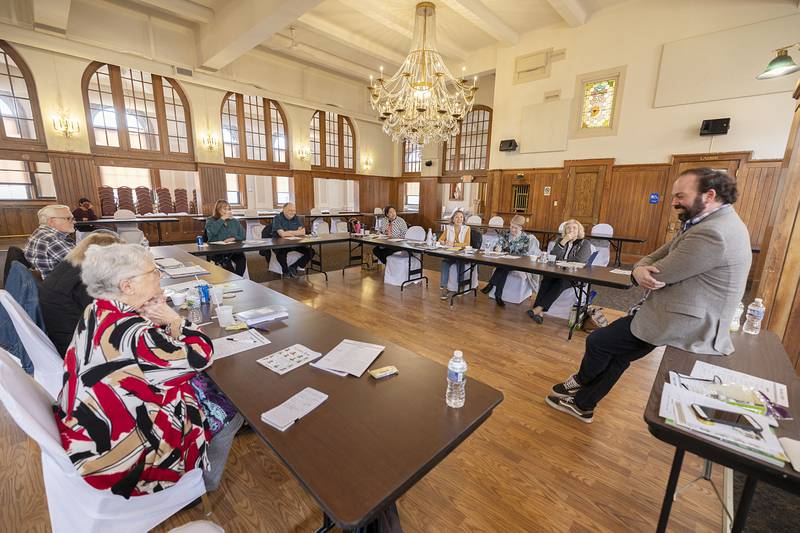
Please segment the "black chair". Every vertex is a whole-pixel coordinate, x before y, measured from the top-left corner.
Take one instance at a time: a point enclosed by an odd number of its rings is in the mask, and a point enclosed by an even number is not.
[[[29,261],[25,257],[24,252],[20,247],[10,246],[6,254],[6,261],[4,267],[3,282],[4,287],[13,261],[17,261],[24,265],[29,270],[33,268]]]
[[[272,238],[272,222],[267,221],[264,226],[261,233],[261,238],[263,239]],[[267,264],[269,264],[271,257],[271,250],[265,249],[258,252],[258,253],[266,258]]]
[[[478,250],[482,247],[483,234],[479,231],[471,228],[470,233],[470,246],[474,249]]]

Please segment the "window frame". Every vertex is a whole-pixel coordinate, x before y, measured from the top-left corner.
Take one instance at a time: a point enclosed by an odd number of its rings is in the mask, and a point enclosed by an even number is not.
[[[264,111],[264,128],[266,139],[266,160],[254,159],[248,159],[247,154],[246,133],[244,111],[244,94],[228,90],[221,101],[219,118],[221,127],[222,123],[222,115],[227,101],[230,96],[235,96],[236,112],[237,138],[239,150],[239,157],[230,157],[225,154],[223,145],[223,156],[226,163],[244,164],[269,168],[289,169],[291,161],[291,143],[288,129],[288,122],[284,110],[279,102],[259,95],[246,95],[252,97],[261,98]],[[271,103],[275,105],[283,123],[284,135],[286,142],[286,162],[275,162],[272,136],[272,130]]]
[[[36,175],[44,173],[37,171],[36,165],[42,163],[51,165],[49,174],[53,180],[53,186],[55,190],[55,182],[53,176],[52,166],[48,159],[43,160],[33,159],[19,159],[2,157],[1,159],[23,163],[24,169],[20,172],[25,172],[29,181],[25,183],[2,182],[2,171],[0,171],[0,185],[21,185],[27,187],[29,196],[28,198],[6,198],[0,197],[0,202],[54,202],[58,196],[41,196],[39,191],[40,187]]]
[[[403,201],[402,210],[410,212],[420,212],[421,192],[421,181],[408,180],[402,184],[402,191]],[[408,193],[408,186],[413,183],[413,184],[417,184],[418,188],[417,194],[413,196],[417,196],[417,204],[409,204],[408,201],[409,194]],[[409,205],[416,205],[416,211],[409,209]]]
[[[132,68],[94,61],[85,70],[81,82],[81,86],[88,136],[92,153],[101,155],[118,156],[123,153],[126,157],[183,161],[194,161],[195,156],[193,127],[189,101],[179,82],[172,78],[144,71],[140,71],[151,76],[158,128],[159,150],[131,149],[127,120],[121,74],[121,68]],[[89,85],[96,71],[104,65],[108,66],[109,77],[119,142],[119,147],[103,146],[96,143],[92,113],[89,98]],[[187,137],[188,153],[172,152],[169,147],[169,137],[163,88],[164,78],[170,84],[177,95],[183,108]]]
[[[618,132],[626,71],[626,65],[582,74],[576,76],[575,90],[571,112],[569,139],[601,137],[606,136],[615,136]],[[611,126],[602,128],[581,128],[584,102],[583,94],[585,84],[598,81],[606,80],[616,78],[616,82],[614,98],[611,116]]]
[[[461,143],[463,131],[463,119],[459,120],[459,131],[454,138],[454,145],[453,170],[447,170],[447,155],[449,142],[445,140],[442,144],[442,176],[460,176],[466,174],[477,176],[484,176],[488,175],[488,170],[490,166],[492,126],[493,122],[493,109],[488,106],[479,104],[472,107],[470,113],[481,110],[488,111],[489,115],[486,151],[486,168],[465,170],[460,169],[461,163]]]
[[[422,159],[422,155],[423,145],[417,144],[420,152],[419,171],[408,171],[407,168],[408,160],[407,162],[407,157],[410,152],[408,148],[410,142],[406,139],[404,139],[402,145],[402,171],[401,175],[411,177],[417,177],[421,176],[422,165],[423,163]]]
[[[241,209],[247,209],[247,201],[246,175],[247,174],[235,171],[233,172],[225,172],[226,181],[225,192],[225,200],[229,201],[227,195],[228,191],[227,186],[227,174],[236,174],[237,178],[239,199],[239,203],[230,203],[232,208]]]
[[[280,176],[272,175],[272,191],[273,209],[281,208],[286,204],[282,204],[278,201],[277,180],[278,177],[286,177],[289,181],[289,202],[285,202],[290,203],[294,201],[294,180],[293,176]]]
[[[7,41],[0,39],[0,49],[12,59],[19,69],[25,82],[33,118],[36,139],[29,139],[13,137],[7,137],[5,130],[5,126],[0,119],[0,147],[11,149],[34,150],[43,151],[47,149],[45,132],[34,78],[27,64],[19,54]]]
[[[337,134],[338,166],[330,166],[326,164],[327,158],[326,138],[327,134],[326,129],[326,111],[320,110],[316,110],[312,116],[309,126],[309,135],[311,130],[311,124],[319,113],[319,145],[320,149],[319,156],[320,165],[313,165],[313,141],[311,148],[312,152],[310,160],[312,161],[311,170],[327,170],[349,172],[356,172],[357,148],[357,139],[353,121],[347,116],[337,112]],[[345,167],[345,160],[344,125],[346,124],[351,132],[352,140],[352,167]]]

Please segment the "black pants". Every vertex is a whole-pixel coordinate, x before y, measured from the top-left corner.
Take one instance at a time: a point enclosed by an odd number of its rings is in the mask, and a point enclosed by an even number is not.
[[[655,346],[635,337],[631,331],[632,316],[626,316],[616,320],[607,326],[594,331],[587,337],[585,353],[576,379],[582,386],[575,397],[575,403],[581,409],[588,410],[593,409],[600,400],[607,395],[628,367],[632,361],[642,358],[653,350]]]
[[[230,254],[227,254],[223,256],[219,256],[213,260],[217,264],[223,268],[240,276],[244,274],[247,266],[246,258],[244,253],[234,253]]]
[[[299,247],[284,248],[273,250],[282,269],[283,274],[288,274],[289,270],[289,267],[287,263],[287,254],[292,251],[301,253],[303,256],[292,265],[297,268],[304,268],[315,254],[312,248],[308,246],[297,246]]]
[[[497,267],[494,271],[489,281],[490,284],[494,286],[495,290],[495,299],[502,299],[503,290],[508,276],[511,270],[503,268]]]
[[[562,278],[556,278],[547,276],[543,276],[534,302],[532,307],[542,307],[543,311],[548,311],[550,307],[556,300],[563,291],[571,286],[570,282]]]
[[[373,250],[373,254],[377,257],[379,261],[385,264],[388,256],[389,256],[397,252],[397,250],[393,250],[386,247],[380,246],[376,246]]]

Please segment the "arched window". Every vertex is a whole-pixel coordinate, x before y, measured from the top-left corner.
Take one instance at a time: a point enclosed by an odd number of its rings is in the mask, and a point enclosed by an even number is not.
[[[30,71],[22,59],[17,53],[7,42],[0,40],[0,118],[0,140],[19,146],[36,144],[44,146],[45,142],[40,111],[34,82]]]
[[[408,140],[403,140],[403,175],[408,175],[415,176],[421,174],[422,158],[422,145],[416,143]]]
[[[275,167],[289,167],[289,146],[286,130],[286,118],[280,105],[275,101],[259,96],[253,96],[236,93],[228,93],[223,100],[221,111],[222,134],[224,154],[226,161],[236,161],[263,162]]]
[[[356,145],[353,127],[350,118],[339,114],[322,111],[316,111],[312,118],[310,125],[311,155],[312,168],[318,169],[341,170],[354,170],[355,147]]]
[[[188,100],[177,81],[173,79],[131,68],[93,62],[84,73],[82,84],[90,140],[93,151],[101,153],[117,153],[127,151],[172,159],[193,159],[193,140]]]
[[[492,112],[491,108],[481,105],[476,105],[462,120],[459,133],[444,143],[444,152],[443,157],[445,174],[461,174],[466,171],[483,175],[489,167],[489,152]]]

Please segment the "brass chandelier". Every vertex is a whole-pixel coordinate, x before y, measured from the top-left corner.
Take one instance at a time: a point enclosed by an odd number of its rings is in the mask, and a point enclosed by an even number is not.
[[[477,89],[475,77],[470,86],[465,79],[457,79],[452,76],[437,49],[436,42],[435,5],[429,1],[416,4],[414,30],[411,48],[400,69],[388,80],[384,78],[382,66],[379,78],[375,80],[370,75],[370,102],[383,124],[383,131],[392,137],[393,141],[405,140],[422,145],[432,142],[443,142],[458,133],[460,120],[471,110]]]

